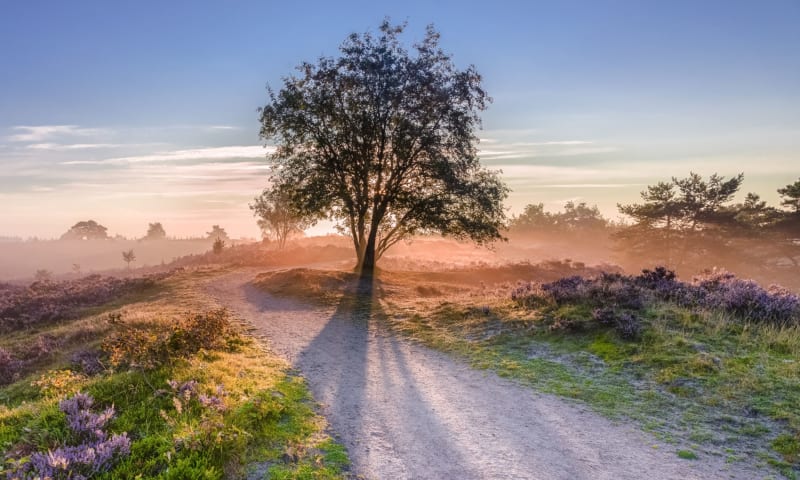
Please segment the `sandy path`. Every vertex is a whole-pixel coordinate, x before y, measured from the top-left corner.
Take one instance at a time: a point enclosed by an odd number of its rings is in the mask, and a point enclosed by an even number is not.
[[[677,458],[674,446],[664,445],[631,426],[616,424],[586,409],[553,396],[543,395],[484,371],[478,371],[437,352],[396,337],[378,327],[334,309],[321,309],[267,295],[247,285],[255,272],[242,271],[219,278],[208,285],[208,293],[258,329],[268,340],[272,350],[288,359],[304,375],[325,416],[349,451],[355,473],[370,479],[567,479],[571,480],[764,478],[764,472],[746,471],[743,466],[727,465],[722,458],[702,458],[696,462]]]

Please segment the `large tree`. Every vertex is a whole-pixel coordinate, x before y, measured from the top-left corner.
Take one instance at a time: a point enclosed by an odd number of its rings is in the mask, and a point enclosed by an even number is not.
[[[284,78],[279,92],[269,91],[268,103],[261,109],[261,138],[278,146],[271,158],[273,188],[281,189],[304,216],[330,218],[352,237],[361,273],[372,273],[377,260],[388,248],[408,235],[436,233],[486,244],[500,238],[505,216],[502,203],[509,192],[496,173],[481,167],[477,156],[475,131],[480,125],[479,114],[490,100],[481,84],[481,78],[473,66],[459,70],[439,45],[439,34],[429,26],[423,40],[406,50],[399,37],[405,28],[383,21],[378,33],[351,34],[341,46],[339,58],[322,57],[315,63],[301,63],[298,74]]]

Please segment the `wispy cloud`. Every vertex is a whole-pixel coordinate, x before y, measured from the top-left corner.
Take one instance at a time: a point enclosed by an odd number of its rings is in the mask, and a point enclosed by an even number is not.
[[[61,162],[65,165],[116,165],[163,162],[172,162],[198,160],[209,160],[255,158],[263,158],[268,154],[275,151],[275,147],[269,146],[227,146],[225,147],[218,147],[163,151],[150,154],[95,160],[77,160]]]
[[[26,146],[25,148],[33,150],[60,151],[80,150],[91,149],[114,148],[130,147],[132,145],[122,144],[98,143],[83,143],[71,144],[49,143],[34,143]]]
[[[87,136],[98,135],[108,132],[104,129],[88,128],[80,127],[76,125],[39,125],[37,126],[16,126],[11,128],[15,133],[7,137],[8,140],[16,142],[41,142],[55,137],[74,136]]]
[[[488,148],[479,148],[478,152],[481,158],[487,160],[506,160],[528,158],[579,156],[607,153],[618,151],[617,147],[606,145],[596,145],[593,141],[581,140],[564,140],[520,142],[505,142],[495,139],[488,139]]]

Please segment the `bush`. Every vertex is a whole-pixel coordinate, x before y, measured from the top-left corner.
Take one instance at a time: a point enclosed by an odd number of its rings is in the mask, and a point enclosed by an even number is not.
[[[188,357],[202,349],[216,349],[223,348],[238,337],[231,326],[227,310],[221,309],[200,314],[195,313],[176,319],[167,326],[128,326],[121,322],[121,330],[104,341],[102,348],[109,358],[110,363],[115,366],[127,365],[150,369],[170,362],[172,358]]]
[[[22,365],[22,362],[12,356],[10,352],[1,347],[0,348],[0,385],[8,384],[14,381],[18,378],[20,369]]]

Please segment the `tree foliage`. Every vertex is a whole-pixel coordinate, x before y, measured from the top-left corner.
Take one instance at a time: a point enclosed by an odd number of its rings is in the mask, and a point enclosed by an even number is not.
[[[63,240],[103,240],[108,238],[107,228],[92,220],[78,222],[60,237]]]
[[[164,228],[160,222],[154,223],[149,223],[147,234],[144,238],[146,240],[161,240],[166,238],[166,233]]]
[[[795,182],[785,187],[778,189],[778,192],[782,197],[781,205],[787,208],[792,212],[800,214],[800,178]]]
[[[616,234],[620,249],[627,257],[650,263],[654,262],[691,270],[723,265],[730,269],[747,271],[756,277],[759,269],[784,265],[798,265],[799,245],[790,226],[797,223],[792,214],[770,206],[755,193],[748,193],[742,203],[733,203],[734,196],[739,190],[743,181],[742,173],[729,179],[715,174],[706,179],[692,172],[688,177],[648,186],[641,194],[643,203],[618,206],[620,212],[630,217],[634,223]],[[785,195],[791,192],[791,185],[778,191]]]
[[[216,241],[217,240],[222,240],[223,242],[229,239],[228,235],[224,228],[223,228],[218,225],[213,225],[211,231],[206,233],[208,239]]]
[[[130,249],[130,250],[122,252],[123,261],[125,262],[128,269],[130,268],[130,264],[136,260],[136,256],[133,249]]]
[[[257,219],[257,223],[261,230],[264,237],[274,239],[278,244],[279,249],[283,249],[287,239],[293,235],[302,234],[304,230],[312,223],[308,217],[304,217],[302,212],[295,207],[287,193],[274,188],[264,190],[260,196],[256,197],[250,207]]]
[[[322,57],[315,63],[301,63],[297,75],[286,77],[279,92],[269,91],[269,101],[261,110],[261,138],[278,146],[271,158],[274,186],[287,194],[292,205],[304,216],[332,218],[352,239],[362,272],[371,271],[379,257],[394,243],[413,234],[437,233],[484,244],[501,238],[500,230],[505,220],[502,204],[508,190],[496,173],[481,167],[477,155],[475,130],[481,125],[479,116],[490,100],[482,86],[480,76],[473,66],[460,71],[439,45],[439,34],[430,26],[423,40],[406,50],[399,38],[405,27],[383,22],[378,33],[351,34],[341,46],[339,58]]]
[[[600,230],[609,226],[610,222],[603,217],[597,206],[589,206],[584,202],[577,203],[570,201],[565,204],[563,211],[553,213],[545,211],[543,203],[527,205],[522,214],[513,218],[510,223],[510,231],[518,233],[547,233],[584,232],[592,230]]]

